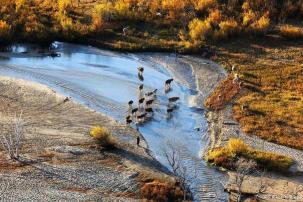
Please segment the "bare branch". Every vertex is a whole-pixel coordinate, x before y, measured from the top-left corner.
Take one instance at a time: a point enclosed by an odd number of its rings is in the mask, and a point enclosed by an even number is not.
[[[24,136],[24,123],[22,119],[22,111],[19,116],[14,115],[16,116],[11,120],[11,127],[10,131],[9,131],[3,135],[2,140],[2,144],[5,151],[7,152],[11,159],[18,159],[20,155],[20,151],[22,147],[22,143]]]
[[[161,149],[166,160],[170,168],[176,177],[177,177],[181,187],[184,191],[184,201],[187,199],[191,198],[191,188],[198,175],[197,165],[196,163],[193,167],[192,165],[193,171],[189,170],[184,161],[183,163],[181,156],[184,156],[181,149],[182,148],[182,144],[180,144],[176,143],[171,140],[168,140],[165,146],[161,148]]]

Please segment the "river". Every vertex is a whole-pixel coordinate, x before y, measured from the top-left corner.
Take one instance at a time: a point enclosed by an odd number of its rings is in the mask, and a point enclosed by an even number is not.
[[[165,64],[152,60],[154,54],[133,54],[119,53],[102,50],[87,46],[56,42],[52,46],[61,57],[52,57],[43,55],[40,47],[33,45],[15,45],[10,47],[8,51],[1,54],[0,61],[0,74],[30,80],[48,85],[57,91],[95,110],[112,117],[118,121],[124,123],[127,112],[127,102],[132,99],[137,106],[138,94],[138,86],[143,83],[145,92],[158,89],[157,101],[153,104],[154,114],[152,119],[139,126],[139,130],[148,144],[151,154],[162,164],[169,167],[166,159],[163,154],[168,142],[180,151],[182,163],[191,174],[197,171],[192,188],[196,201],[225,201],[226,197],[221,183],[224,175],[212,168],[208,167],[202,159],[202,153],[209,143],[206,132],[207,126],[203,108],[199,108],[190,104],[190,100],[197,94],[193,72],[189,69],[183,70],[178,75],[169,68],[169,63]],[[177,108],[172,114],[171,118],[167,118],[168,97],[177,96],[181,98],[177,103]],[[172,90],[168,93],[164,93],[164,81],[172,77],[176,80],[172,82]],[[144,81],[138,79],[137,70],[139,66],[144,66]],[[177,56],[169,54],[162,54],[169,59]]]

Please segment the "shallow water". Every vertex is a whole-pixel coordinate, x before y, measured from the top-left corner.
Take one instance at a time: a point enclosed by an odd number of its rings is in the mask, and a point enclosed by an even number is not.
[[[134,100],[137,106],[138,94],[138,85],[143,83],[145,92],[158,88],[158,93],[157,100],[153,107],[155,111],[153,118],[142,125],[138,127],[147,142],[152,155],[163,164],[167,166],[167,162],[163,156],[162,148],[166,145],[167,141],[171,141],[180,149],[184,165],[192,172],[194,166],[197,166],[198,174],[194,185],[200,186],[200,190],[195,193],[197,199],[208,201],[221,201],[222,193],[222,187],[218,180],[222,175],[213,169],[207,167],[201,159],[201,153],[207,144],[206,138],[202,135],[207,128],[206,120],[203,115],[203,110],[199,110],[194,108],[190,108],[188,101],[196,89],[191,89],[178,82],[173,82],[172,87],[173,90],[167,94],[164,93],[164,81],[172,77],[169,72],[162,66],[153,62],[140,60],[134,55],[108,52],[90,47],[56,42],[55,47],[62,57],[28,57],[26,52],[34,51],[38,47],[21,45],[14,46],[9,50],[16,53],[25,52],[21,53],[21,57],[15,57],[5,60],[0,60],[0,74],[27,79],[39,82],[50,86],[56,90],[96,110],[104,113],[114,118],[118,121],[123,122],[127,113],[127,104],[129,100]],[[172,113],[172,117],[168,120],[166,111],[169,97],[178,95],[181,99],[177,103],[178,109]],[[137,66],[144,66],[144,81],[139,80],[137,74]],[[200,131],[196,131],[195,128],[200,128]],[[187,73],[191,76],[191,71]]]

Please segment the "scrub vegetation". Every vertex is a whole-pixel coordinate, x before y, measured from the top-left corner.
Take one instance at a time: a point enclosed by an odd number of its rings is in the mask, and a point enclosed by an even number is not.
[[[232,65],[235,65],[241,81],[244,83],[241,89],[241,93],[237,95],[233,101],[227,100],[232,104],[234,117],[240,124],[243,131],[250,135],[256,135],[268,141],[298,149],[303,149],[303,102],[303,98],[302,94],[303,90],[303,62],[302,47],[303,39],[289,40],[275,34],[265,36],[262,40],[248,39],[238,39],[217,45],[216,50],[217,55],[214,59],[225,67],[227,71],[231,71]],[[215,102],[219,94],[229,94],[229,92],[224,91],[225,85],[219,85],[212,96],[208,101],[212,98]],[[231,72],[232,75],[236,72]]]
[[[92,128],[90,132],[90,136],[94,138],[94,139],[98,141],[101,146],[107,149],[111,149],[116,147],[117,143],[117,141],[109,131],[109,130],[103,127],[97,126],[93,128]]]
[[[303,18],[303,0],[265,0],[260,1],[250,0],[231,0],[227,1],[209,0],[190,0],[186,1],[180,0],[115,0],[111,1],[103,0],[90,1],[84,0],[1,0],[0,5],[0,36],[2,43],[18,38],[20,40],[48,42],[58,38],[71,41],[89,41],[95,45],[106,46],[119,49],[136,50],[165,50],[198,51],[200,47],[207,43],[225,40],[238,36],[261,36],[273,30],[277,22],[283,22],[291,17]],[[285,36],[296,37],[301,35],[297,28],[284,27],[281,31]]]
[[[209,151],[207,157],[207,161],[211,162],[217,166],[220,166],[229,169],[236,169],[236,163],[239,158],[242,158],[255,161],[260,168],[265,168],[271,170],[283,171],[287,171],[293,163],[293,161],[291,158],[273,153],[256,150],[252,148],[245,144],[242,140],[238,139],[230,139],[226,146],[222,147],[215,148]]]
[[[144,182],[140,190],[142,195],[142,198],[146,199],[150,201],[159,201],[163,202],[172,201],[182,201],[183,197],[183,191],[178,183],[179,182],[172,182],[166,179],[164,180],[155,179],[148,182]]]

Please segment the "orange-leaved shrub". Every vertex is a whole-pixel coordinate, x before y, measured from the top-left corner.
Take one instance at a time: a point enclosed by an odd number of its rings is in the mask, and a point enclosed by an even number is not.
[[[182,201],[183,197],[183,192],[177,182],[162,181],[158,180],[154,180],[151,182],[144,183],[141,189],[142,198],[147,199],[153,201],[163,202],[174,201]]]
[[[241,87],[240,88],[239,82],[234,82],[233,79],[234,77],[231,73],[227,78],[220,83],[209,97],[205,100],[204,105],[206,107],[209,109],[215,110],[219,110],[225,107],[225,105],[229,103],[240,91]]]
[[[11,31],[11,27],[6,21],[0,20],[0,42],[4,42],[10,39],[11,35],[10,37]]]
[[[192,2],[194,6],[195,10],[199,11],[197,12],[202,12],[214,7],[216,7],[218,4],[217,0],[192,0]]]

